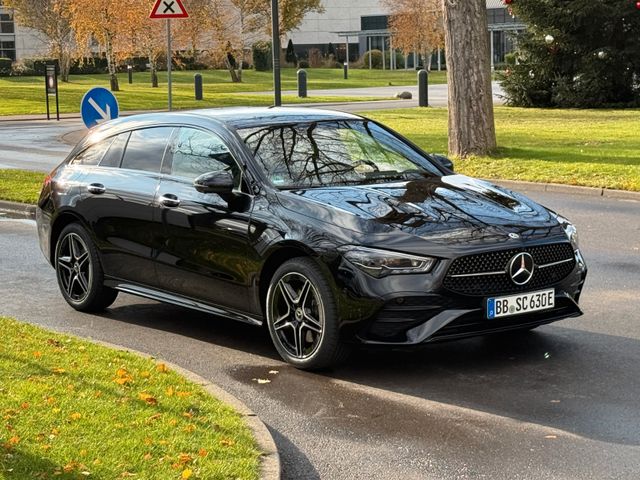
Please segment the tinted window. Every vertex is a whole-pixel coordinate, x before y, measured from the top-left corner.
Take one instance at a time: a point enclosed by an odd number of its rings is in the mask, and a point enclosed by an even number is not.
[[[271,126],[240,130],[240,134],[273,184],[282,188],[300,188],[321,185],[367,184],[398,180],[408,180],[430,175],[439,175],[439,171],[415,150],[401,140],[374,123],[363,121],[341,121],[279,126]]]
[[[129,132],[126,132],[115,137],[108,150],[105,154],[100,162],[100,166],[112,167],[119,168],[122,158],[129,136]]]
[[[132,131],[129,139],[121,166],[121,168],[132,169],[159,173],[160,171],[165,150],[173,129],[170,127],[159,127]]]
[[[192,180],[205,173],[226,170],[236,170],[236,163],[221,138],[212,133],[190,128],[181,128],[173,143],[171,150],[172,158],[171,174]]]
[[[103,156],[111,144],[114,138],[108,138],[97,143],[87,148],[77,155],[71,162],[72,164],[79,165],[98,165],[103,157]]]

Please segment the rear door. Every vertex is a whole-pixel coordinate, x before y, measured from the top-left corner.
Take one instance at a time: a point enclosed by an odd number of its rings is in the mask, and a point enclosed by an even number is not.
[[[234,310],[251,313],[256,309],[248,299],[253,297],[248,295],[254,273],[258,271],[256,255],[249,243],[248,232],[252,199],[243,185],[241,170],[232,153],[220,136],[213,132],[189,127],[182,127],[175,134],[167,158],[165,174],[158,189],[158,199],[174,200],[162,204],[160,213],[165,235],[157,266],[160,283],[167,290],[214,305],[229,307]],[[232,171],[236,180],[236,190],[246,192],[226,195],[198,192],[193,185],[194,180],[202,174],[221,170]]]
[[[129,282],[157,287],[158,283],[154,263],[162,235],[157,213],[158,208],[154,200],[159,183],[162,164],[173,127],[155,127],[135,130],[118,135],[113,141],[97,167],[91,169],[86,178],[87,197],[83,202],[83,213],[90,222],[102,255],[103,268],[107,276]]]

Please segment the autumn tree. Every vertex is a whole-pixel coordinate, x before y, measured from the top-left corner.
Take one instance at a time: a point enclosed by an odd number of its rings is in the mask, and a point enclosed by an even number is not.
[[[385,0],[385,6],[390,13],[389,18],[389,27],[393,40],[393,45],[407,55],[411,53],[419,53],[425,61],[425,68],[429,70],[433,50],[443,46],[444,40],[444,34],[442,12],[442,6],[440,0]]]
[[[61,80],[67,83],[70,68],[75,49],[74,35],[65,6],[68,2],[64,0],[3,0],[3,5],[14,9],[16,20],[21,24],[42,33],[49,43],[50,54],[58,61],[60,72]]]
[[[127,37],[130,33],[127,29],[131,22],[128,17],[135,14],[135,10],[130,8],[131,2],[127,0],[107,0],[103,1],[87,0],[75,0],[67,3],[71,24],[75,32],[78,44],[84,46],[85,50],[90,50],[91,41],[95,39],[104,51],[107,61],[111,91],[118,91],[119,87],[117,75],[117,61],[130,56],[130,43]]]
[[[172,33],[174,42],[179,49],[189,52],[194,61],[197,61],[199,53],[202,49],[200,47],[210,33],[211,25],[211,16],[216,13],[215,9],[212,9],[212,5],[217,5],[218,2],[207,0],[185,0],[187,10],[189,14],[189,18],[184,18],[172,24]],[[149,10],[149,0],[142,0],[146,5],[147,10]]]
[[[129,0],[129,6],[130,10],[129,14],[123,16],[122,21],[126,23],[120,27],[123,33],[113,47],[120,51],[121,50],[131,55],[135,55],[145,57],[148,61],[151,77],[151,87],[158,87],[158,64],[160,57],[166,53],[166,35],[163,27],[165,21],[149,18],[150,8],[148,0]],[[122,56],[119,52],[118,57]]]
[[[448,85],[448,98],[449,154],[463,158],[474,155],[486,155],[496,148],[496,141],[493,106],[486,0],[442,0],[444,15],[445,45]]]
[[[263,0],[213,0],[210,8],[212,33],[216,44],[219,46],[220,58],[227,68],[233,82],[241,82],[245,55],[251,44],[260,38],[263,30],[263,20],[261,16]]]

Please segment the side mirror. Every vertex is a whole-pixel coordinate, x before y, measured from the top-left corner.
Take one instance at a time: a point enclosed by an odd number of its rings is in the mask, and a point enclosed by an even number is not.
[[[445,155],[435,154],[430,154],[431,158],[439,165],[452,172],[454,171],[454,165],[452,161],[447,157]]]
[[[234,178],[231,172],[222,170],[214,172],[206,173],[196,178],[194,182],[194,188],[201,193],[212,193],[223,194],[232,193],[234,186]]]

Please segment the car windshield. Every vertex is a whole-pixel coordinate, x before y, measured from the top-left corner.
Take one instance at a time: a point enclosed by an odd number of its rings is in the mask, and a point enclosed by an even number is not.
[[[382,183],[392,181],[414,180],[428,176],[440,176],[441,172],[421,154],[399,138],[373,122],[364,120],[347,121],[327,121],[289,125],[275,125],[241,129],[238,132],[273,185],[282,189],[291,189],[327,186]]]

